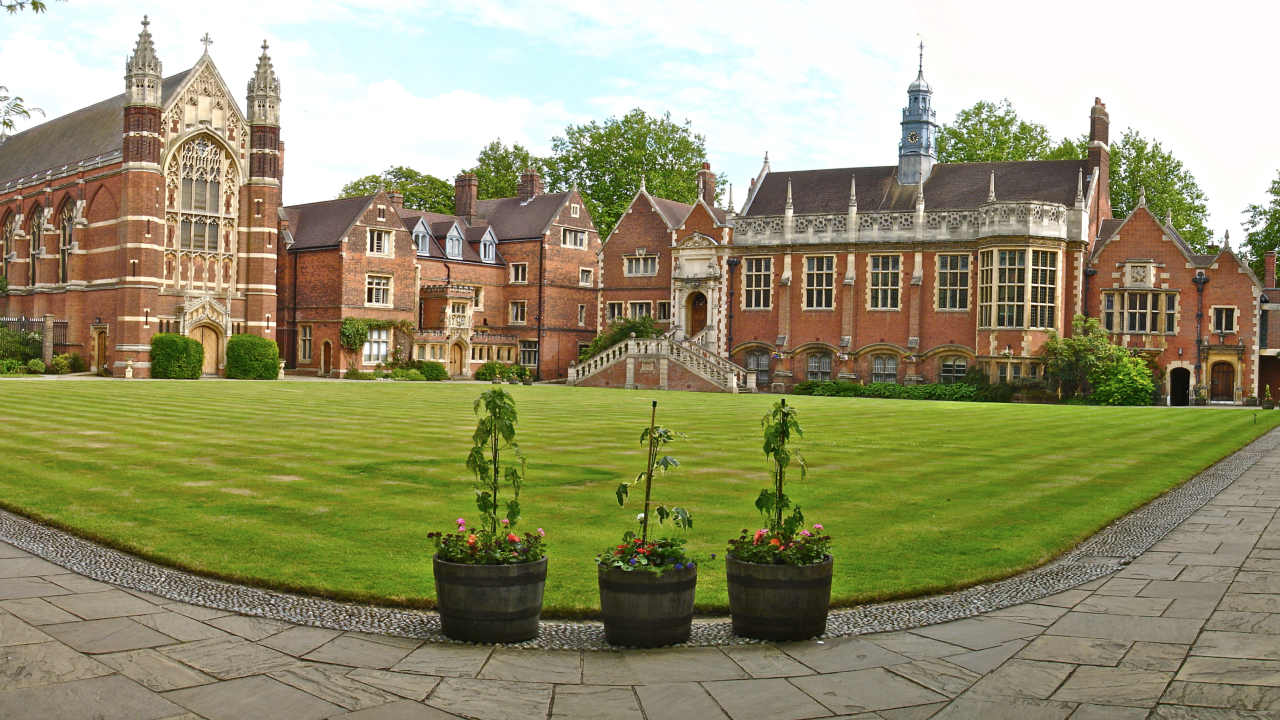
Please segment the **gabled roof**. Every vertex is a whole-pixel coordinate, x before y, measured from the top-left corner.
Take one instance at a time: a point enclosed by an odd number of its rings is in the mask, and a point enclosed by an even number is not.
[[[527,202],[521,203],[518,197],[484,200],[477,202],[477,218],[492,226],[499,241],[541,238],[548,230],[568,199],[570,192],[537,195]]]
[[[487,225],[468,226],[464,218],[455,216],[400,208],[397,212],[406,228],[412,232],[418,228],[420,223],[425,226],[429,236],[425,248],[421,247],[417,250],[419,255],[436,259],[469,262],[490,266],[506,264],[500,252],[495,252],[495,260],[491,262],[484,262],[477,247],[492,228]],[[464,239],[462,258],[449,258],[441,243],[455,227],[460,231]]]
[[[919,186],[898,184],[896,166],[882,166],[785,172],[773,171],[765,175],[753,191],[745,217],[781,215],[785,212],[788,182],[792,189],[794,214],[839,214],[848,211],[851,186],[856,179],[857,208],[861,212],[913,212]],[[972,163],[948,163],[935,165],[923,189],[926,208],[930,210],[973,210],[988,201],[991,172],[995,172],[995,194],[998,200],[1051,202],[1074,207],[1079,176],[1088,171],[1087,160],[1039,161]]]
[[[125,94],[109,99],[37,125],[6,139],[0,146],[0,183],[73,164],[123,150],[124,124],[123,123]],[[191,69],[162,80],[162,103],[166,103],[181,88]]]
[[[283,208],[289,220],[291,234],[295,239],[290,251],[337,247],[366,210],[377,195],[337,199],[302,205],[290,206]]]
[[[1171,238],[1174,245],[1195,268],[1208,268],[1220,261],[1223,255],[1229,255],[1232,260],[1247,273],[1260,288],[1262,284],[1250,266],[1227,246],[1212,254],[1197,254],[1175,228],[1164,224],[1143,204],[1130,212],[1128,216],[1122,219],[1104,219],[1100,225],[1099,236],[1089,260],[1090,265],[1096,262],[1102,252],[1118,235],[1122,228],[1141,212],[1146,214],[1155,223]]]

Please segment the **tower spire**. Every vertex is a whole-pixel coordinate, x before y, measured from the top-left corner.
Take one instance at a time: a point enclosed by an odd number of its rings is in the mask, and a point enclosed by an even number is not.
[[[141,30],[133,53],[126,62],[126,104],[133,106],[152,106],[159,107],[161,103],[161,93],[162,65],[156,54],[153,40],[148,28],[149,18],[144,14]]]
[[[923,54],[924,44],[922,39],[919,48],[919,62],[917,78],[908,88],[908,106],[902,110],[902,132],[899,149],[898,181],[900,185],[918,185],[927,180],[937,159],[936,152],[936,140],[939,130],[936,120],[936,113],[932,107],[932,90],[923,75]]]
[[[262,50],[254,76],[249,80],[247,91],[248,120],[250,125],[264,125],[279,126],[280,82],[274,71],[268,52],[269,43],[264,39]]]

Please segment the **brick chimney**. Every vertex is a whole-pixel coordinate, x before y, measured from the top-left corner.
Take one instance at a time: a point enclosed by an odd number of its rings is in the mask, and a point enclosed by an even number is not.
[[[1265,288],[1276,288],[1276,269],[1277,251],[1273,250],[1265,251],[1264,258],[1264,266]]]
[[[465,173],[457,176],[455,183],[455,215],[466,219],[468,225],[474,225],[477,213],[478,195],[478,178],[473,174]]]
[[[524,203],[539,195],[543,194],[543,185],[542,180],[538,172],[533,169],[526,169],[520,176],[518,184],[518,196],[521,203]]]
[[[394,209],[398,211],[403,209],[403,205],[404,195],[397,191],[388,191],[388,197]]]
[[[1091,219],[1095,224],[1102,219],[1109,219],[1113,217],[1111,207],[1109,188],[1109,115],[1104,104],[1099,98],[1095,98],[1095,103],[1090,112],[1090,121],[1089,140],[1087,150],[1088,165],[1092,186],[1096,188],[1094,205],[1090,209]]]
[[[716,193],[716,176],[711,170],[710,162],[703,162],[700,169],[697,174],[699,188],[701,196],[708,206],[715,207]]]

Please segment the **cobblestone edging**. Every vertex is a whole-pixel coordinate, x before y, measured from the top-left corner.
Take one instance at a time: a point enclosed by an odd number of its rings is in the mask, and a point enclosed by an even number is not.
[[[827,636],[855,635],[899,630],[965,618],[1058,593],[1119,570],[1242,475],[1264,455],[1280,445],[1280,428],[1269,432],[1163,496],[1115,522],[1061,558],[1045,566],[1014,577],[949,594],[831,611]],[[0,540],[93,579],[179,601],[252,616],[340,630],[404,636],[439,642],[454,642],[440,634],[438,616],[431,612],[342,603],[231,584],[159,566],[0,510]],[[539,639],[516,646],[547,649],[609,649],[599,622],[544,621]],[[689,645],[706,646],[752,643],[733,635],[727,619],[709,618],[695,621]]]

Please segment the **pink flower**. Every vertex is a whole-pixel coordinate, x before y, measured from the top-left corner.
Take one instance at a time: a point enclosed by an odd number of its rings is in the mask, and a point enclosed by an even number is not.
[[[819,531],[823,530],[823,526],[820,524],[816,524],[812,527],[814,527],[814,529]]]
[[[768,533],[767,529],[759,529],[754,535],[753,540],[753,544],[759,544],[760,540]]]
[[[459,530],[465,529],[466,522],[464,518],[457,518],[456,522],[458,526]]]
[[[504,518],[500,521],[502,525],[509,525],[510,521],[509,520]]]
[[[545,532],[542,528],[538,528],[538,530],[537,531],[540,537],[545,536]]]
[[[807,530],[801,530],[801,535],[805,537],[809,537],[813,535]]]

